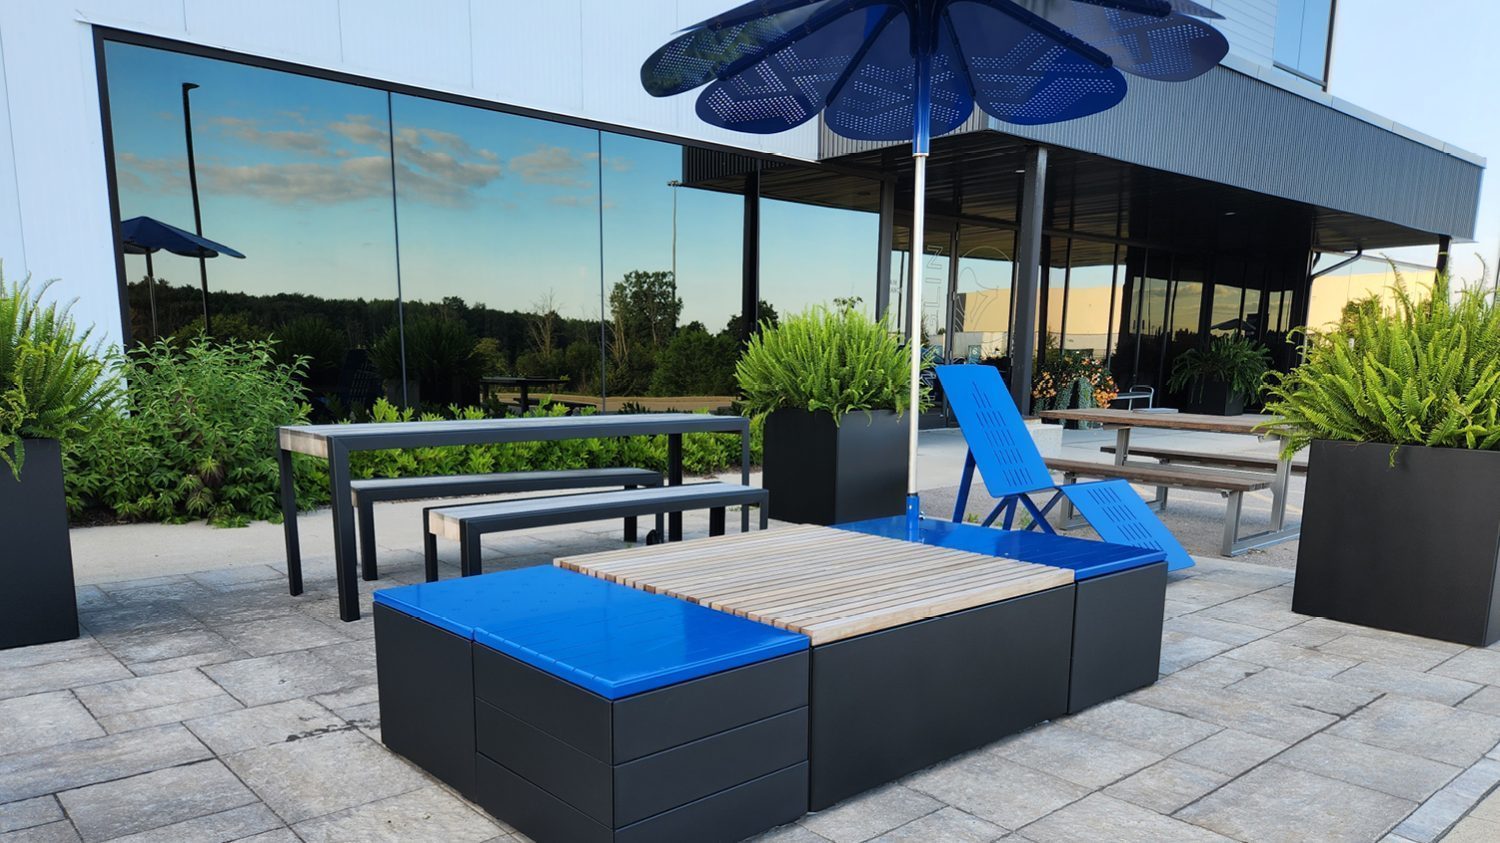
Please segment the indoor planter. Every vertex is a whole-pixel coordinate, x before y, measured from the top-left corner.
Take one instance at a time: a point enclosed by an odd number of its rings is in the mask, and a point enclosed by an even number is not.
[[[1432,298],[1416,302],[1400,289],[1392,314],[1368,307],[1350,317],[1340,332],[1312,338],[1305,362],[1270,387],[1267,409],[1278,417],[1270,428],[1286,437],[1288,450],[1312,446],[1293,599],[1294,612],[1483,647],[1500,639],[1500,503],[1500,312],[1487,297],[1469,293],[1450,301],[1446,283],[1438,283]]]
[[[900,342],[886,327],[845,306],[835,311],[819,307],[783,320],[778,326],[767,324],[751,339],[735,371],[748,413],[764,417],[762,484],[769,492],[771,518],[802,523],[831,524],[901,514],[905,505],[907,427],[913,415],[906,412],[909,361]]]
[[[1174,361],[1168,388],[1176,393],[1188,389],[1182,409],[1189,412],[1217,415],[1241,415],[1247,402],[1258,396],[1270,364],[1269,348],[1235,334],[1214,338],[1206,347],[1190,349],[1178,355]]]
[[[9,286],[0,281],[0,534],[8,545],[0,558],[0,649],[77,638],[78,627],[60,442],[85,428],[92,415],[110,402],[115,388],[86,332],[77,329],[66,308],[39,301],[47,285],[34,292],[25,283]]]

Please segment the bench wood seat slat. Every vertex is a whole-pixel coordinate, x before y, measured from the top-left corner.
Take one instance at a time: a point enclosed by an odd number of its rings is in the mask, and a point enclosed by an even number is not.
[[[688,542],[666,548],[645,548],[561,558],[555,565],[644,590],[665,594],[770,625],[806,634],[817,645],[1070,584],[1074,579],[1072,570],[824,527],[793,527],[759,534]]]
[[[1167,448],[1131,446],[1128,455],[1163,460],[1174,464],[1183,463],[1234,468],[1275,471],[1280,463],[1276,457],[1251,454],[1219,453],[1209,453]],[[1294,461],[1290,464],[1293,473],[1305,474],[1308,470],[1306,461]],[[1112,444],[1100,447],[1102,453],[1115,454],[1117,449]]]
[[[1269,488],[1274,480],[1268,474],[1184,466],[1128,463],[1124,465],[1058,458],[1046,458],[1045,463],[1050,470],[1084,477],[1117,478],[1147,485],[1216,490],[1227,492],[1248,492]]]

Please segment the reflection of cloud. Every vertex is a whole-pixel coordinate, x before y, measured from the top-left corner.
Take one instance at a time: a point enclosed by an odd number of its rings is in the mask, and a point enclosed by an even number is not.
[[[566,147],[552,145],[539,147],[533,151],[512,157],[508,163],[511,171],[516,173],[527,183],[580,188],[592,187],[593,182],[586,177],[585,162],[593,153],[581,155]]]
[[[285,150],[320,155],[328,154],[326,137],[318,130],[273,130],[261,129],[257,120],[227,116],[213,119],[225,135],[249,143],[273,149]]]
[[[184,159],[144,159],[131,152],[122,152],[116,156],[117,179],[121,185],[143,190],[154,190],[158,192],[173,192],[186,189],[188,184]]]
[[[345,120],[332,122],[327,126],[330,130],[352,142],[365,145],[384,147],[388,146],[387,134],[384,128],[378,127],[371,122],[372,118],[368,115],[348,115]]]
[[[396,132],[395,144],[399,184],[403,195],[409,190],[415,190],[417,198],[445,205],[466,205],[472,192],[480,190],[501,176],[501,166],[490,159],[476,160],[461,160],[460,156],[471,159],[483,157],[461,137],[452,133],[420,128],[404,128]]]
[[[550,197],[549,202],[552,204],[567,207],[584,207],[593,208],[597,203],[597,196],[590,194],[561,194]]]
[[[337,163],[315,163],[263,164],[232,166],[215,164],[199,167],[200,177],[207,191],[246,196],[284,204],[312,203],[329,204],[390,196],[389,160],[381,156],[362,156],[343,160]]]

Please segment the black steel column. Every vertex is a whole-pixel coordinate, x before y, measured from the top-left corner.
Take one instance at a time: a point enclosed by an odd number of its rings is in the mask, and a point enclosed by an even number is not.
[[[199,237],[203,235],[198,187],[197,183],[190,103],[190,91],[199,87],[196,83],[184,82],[181,86],[187,161],[194,220],[195,232]],[[204,320],[204,335],[211,335],[211,329],[206,272],[206,258],[200,254],[199,259],[201,292]]]
[[[1027,151],[1017,236],[1017,274],[1015,298],[1015,316],[1011,334],[1012,396],[1023,416],[1030,413],[1031,385],[1037,334],[1037,312],[1047,159],[1047,148],[1038,146]]]
[[[1438,251],[1435,270],[1438,276],[1445,275],[1448,271],[1451,240],[1450,236],[1445,235],[1441,235],[1438,241]]]
[[[742,340],[747,341],[758,326],[760,247],[760,174],[758,162],[755,170],[746,175],[744,193],[742,291]]]
[[[891,259],[894,243],[894,225],[896,194],[896,183],[894,179],[886,179],[881,182],[879,202],[876,287],[875,298],[875,317],[883,320],[890,306],[891,278]]]

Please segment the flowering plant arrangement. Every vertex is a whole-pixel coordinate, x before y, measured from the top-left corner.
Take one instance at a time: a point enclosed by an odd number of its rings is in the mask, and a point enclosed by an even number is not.
[[[1118,388],[1104,362],[1092,356],[1062,352],[1037,368],[1033,378],[1032,393],[1035,410],[1088,407],[1106,407],[1118,395]]]

